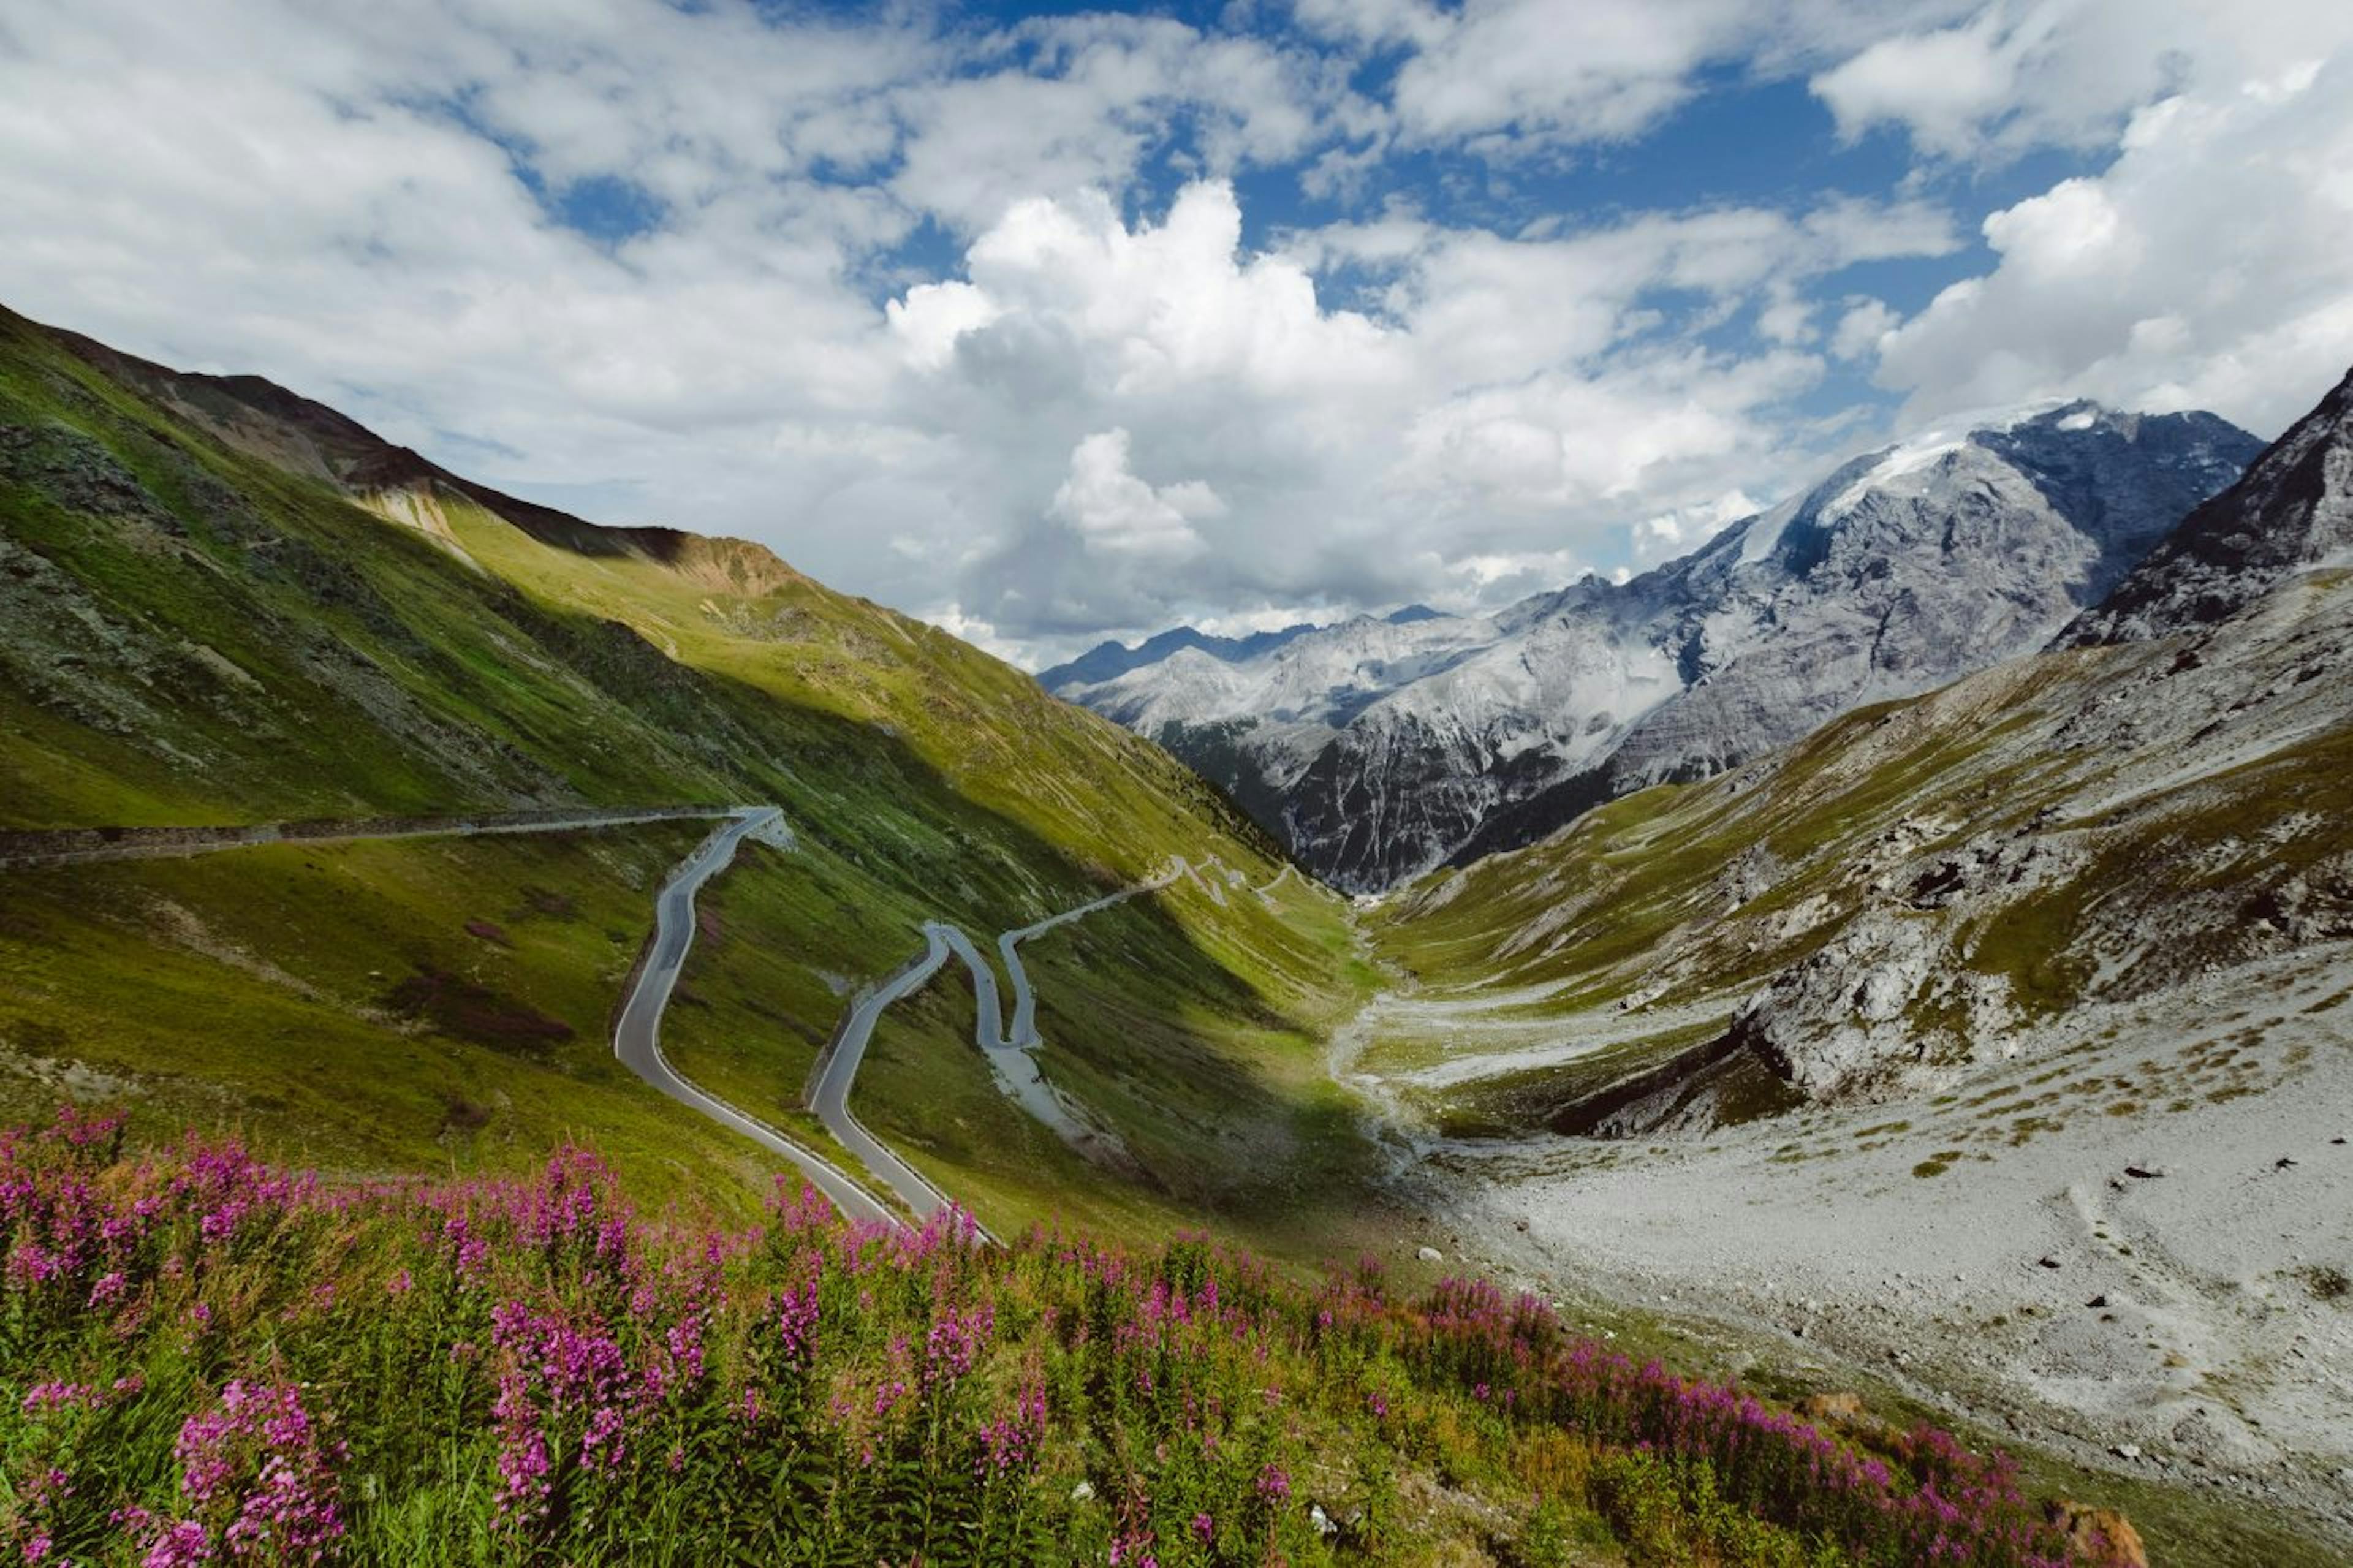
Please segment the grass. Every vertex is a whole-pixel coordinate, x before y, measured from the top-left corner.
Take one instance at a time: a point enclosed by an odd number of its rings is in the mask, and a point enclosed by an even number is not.
[[[2238,956],[2261,929],[2268,898],[2339,847],[2340,837],[2296,827],[2353,814],[2353,734],[2327,731],[2215,776],[2172,788],[2081,823],[2066,813],[2114,769],[2113,758],[2017,746],[2073,710],[2116,653],[2057,656],[1975,677],[1938,692],[1847,714],[1786,752],[1723,778],[1651,788],[1603,805],[1541,844],[1416,882],[1367,920],[1377,956],[1440,995],[1542,987],[1542,995],[1482,1012],[1482,1026],[1523,1024],[1531,1040],[1599,1016],[1596,1034],[1626,1034],[1608,1010],[1636,1005],[1683,1018],[1727,1016],[1763,983],[1821,949],[1867,904],[1936,924],[1961,965],[2006,983],[1997,993],[2030,1023],[2079,1005],[2096,976],[2105,994],[2132,995]],[[1517,1132],[1543,1123],[1612,1079],[1668,1061],[1686,1038],[1676,1026],[1560,1068],[1514,1072],[1450,1091],[1444,1112],[1456,1131]],[[1934,905],[1939,889],[1888,886],[1883,867],[1929,864],[1941,847],[2010,842],[2028,826],[2074,835],[2062,853],[2084,857],[2059,877],[2021,879],[1996,910],[1957,924]],[[1916,1002],[1906,1026],[1936,1061],[1968,1053],[1976,1022],[1958,986]],[[1442,1031],[1375,1040],[1366,1060],[1399,1071],[1444,1059]],[[2095,952],[2126,950],[2161,921],[2182,929],[2114,974],[2102,971]],[[2137,1084],[2111,1111],[2125,1117],[2162,1098]],[[2195,921],[2167,921],[2158,904],[2197,903]]]
[[[1390,1240],[1374,1202],[1372,1154],[1357,1129],[1356,1107],[1321,1071],[1324,1034],[1347,959],[1335,900],[1310,888],[1282,890],[1282,919],[1247,894],[1230,890],[1223,907],[1185,881],[1166,892],[1117,905],[1023,945],[1023,960],[1039,995],[1039,1063],[1048,1081],[1112,1132],[1122,1152],[1091,1161],[1006,1098],[974,1045],[974,1000],[967,976],[955,963],[880,1022],[851,1101],[860,1119],[1001,1234],[1056,1219],[1120,1235],[1163,1237],[1208,1221],[1293,1265],[1307,1265]],[[1189,937],[1202,931],[1219,931],[1215,956],[1195,950]]]
[[[849,864],[806,840],[791,852],[748,842],[727,870],[709,882],[698,897],[699,931],[661,1029],[664,1053],[681,1074],[722,1098],[830,1152],[832,1138],[806,1109],[804,1095],[816,1064],[856,991],[922,950],[923,912],[909,900],[893,906]],[[856,1176],[863,1168],[845,1155],[837,1162]]]

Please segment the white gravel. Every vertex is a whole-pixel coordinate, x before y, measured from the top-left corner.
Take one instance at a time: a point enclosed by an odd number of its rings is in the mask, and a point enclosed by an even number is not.
[[[2021,1036],[2015,1058],[1980,1066],[1897,1102],[1817,1110],[1712,1134],[1705,1142],[1418,1143],[1455,1229],[1494,1266],[1568,1283],[1651,1310],[1704,1318],[1889,1378],[1929,1402],[2031,1439],[2154,1478],[2234,1489],[2353,1527],[2353,1294],[2329,1297],[2353,1269],[2353,1145],[2339,1142],[2353,1117],[2353,948],[2337,946],[2206,976],[2151,1002],[2082,1008],[2061,1024]],[[1958,1152],[1940,1171],[1914,1173],[1936,1154]]]

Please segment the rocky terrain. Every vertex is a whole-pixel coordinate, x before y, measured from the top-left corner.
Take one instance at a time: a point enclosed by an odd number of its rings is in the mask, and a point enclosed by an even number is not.
[[[2353,374],[2348,374],[2317,408],[2266,455],[2246,481],[2194,511],[2136,567],[2109,598],[2073,624],[2059,639],[2063,647],[2157,637],[2219,620],[2294,573],[2353,563]]]
[[[1617,1297],[1719,1319],[1763,1343],[1862,1368],[1935,1404],[2063,1438],[2129,1471],[2276,1501],[2344,1530],[2353,1519],[2353,694],[2334,676],[2353,639],[2353,576],[2307,543],[2331,513],[2297,475],[2341,475],[2352,446],[2336,395],[2183,528],[2231,523],[2271,560],[2232,609],[2155,639],[2077,647],[2011,661],[1923,697],[1855,711],[1795,746],[1705,782],[1659,788],[1603,805],[1543,845],[1419,880],[1376,912],[1376,946],[1398,981],[1339,1041],[1335,1067],[1386,1109],[1403,1172],[1452,1175],[1426,1188],[1433,1214],[1554,1279],[1612,1280]]]
[[[2043,1442],[2128,1476],[2246,1499],[2353,1536],[2353,1444],[2347,1432],[2353,1365],[2353,948],[2337,943],[2199,977],[2144,1004],[2092,1005],[2067,1025],[2021,1031],[2014,1057],[1954,1067],[1928,1091],[1890,1102],[1827,1104],[1695,1138],[1613,1144],[1552,1138],[1435,1146],[1427,1154],[1451,1176],[1430,1200],[1432,1223],[1487,1240],[1481,1258],[1573,1294],[1720,1324],[1747,1352],[1853,1386],[1892,1387],[1935,1408]]]
[[[2040,646],[2109,590],[2186,511],[2235,479],[2260,443],[2211,415],[2132,416],[2079,404],[1958,422],[1851,461],[1800,495],[1728,529],[1699,552],[1619,585],[1591,578],[1487,617],[1363,617],[1253,650],[1187,645],[1148,664],[1096,654],[1047,676],[1050,687],[1165,743],[1229,789],[1312,868],[1345,889],[1378,889],[1449,861],[1529,843],[1600,802],[1660,780],[1704,777],[1798,739],[1829,719],[1870,702],[1917,693]]]

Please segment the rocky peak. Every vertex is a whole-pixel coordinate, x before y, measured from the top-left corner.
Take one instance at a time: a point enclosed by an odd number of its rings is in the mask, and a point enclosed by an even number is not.
[[[2253,462],[2237,482],[2190,512],[2100,604],[2063,629],[2054,646],[2077,647],[2150,638],[2220,621],[2296,572],[2353,564],[2353,372],[2315,408]]]

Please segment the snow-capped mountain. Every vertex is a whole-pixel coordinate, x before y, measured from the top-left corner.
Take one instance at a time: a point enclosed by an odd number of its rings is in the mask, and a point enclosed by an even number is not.
[[[1438,865],[1532,841],[1606,798],[1657,781],[1702,776],[1790,741],[1854,706],[1918,692],[2045,644],[2086,606],[2099,603],[2182,515],[2236,479],[2262,443],[2213,415],[2135,416],[2081,403],[1957,421],[1845,464],[1812,489],[1727,529],[1698,552],[1618,585],[1592,578],[1489,616],[1362,616],[1246,653],[1190,644],[1130,668],[1103,649],[1047,676],[1048,687],[1155,738],[1226,787],[1313,868],[1344,889],[1376,889]]]

